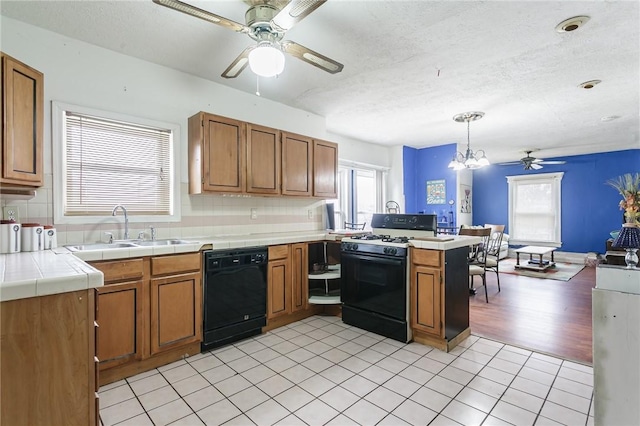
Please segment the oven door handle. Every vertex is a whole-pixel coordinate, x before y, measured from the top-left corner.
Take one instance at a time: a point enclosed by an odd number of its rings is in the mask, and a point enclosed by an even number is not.
[[[366,254],[354,254],[342,252],[342,262],[347,259],[351,260],[360,261],[367,261],[379,263],[387,265],[398,266],[402,266],[406,263],[406,258],[390,258],[386,256],[374,256]]]

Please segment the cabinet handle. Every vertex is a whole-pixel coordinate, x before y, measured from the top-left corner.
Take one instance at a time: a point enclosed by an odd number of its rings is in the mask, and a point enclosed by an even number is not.
[[[99,328],[99,323],[98,325],[97,321],[94,320],[94,326],[95,328]]]
[[[94,362],[99,363],[100,362],[97,356],[94,356]]]

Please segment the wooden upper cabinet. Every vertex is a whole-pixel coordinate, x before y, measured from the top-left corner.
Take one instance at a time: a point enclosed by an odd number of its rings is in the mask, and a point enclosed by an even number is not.
[[[43,157],[44,77],[42,73],[0,52],[2,64],[2,147],[0,154],[2,169],[0,183],[4,184],[33,187],[39,187],[43,185]]]
[[[309,137],[282,132],[282,195],[312,196],[313,190],[312,171],[313,173],[313,140]]]
[[[239,193],[244,192],[245,184],[245,149],[246,127],[244,122],[214,115],[200,112],[189,119],[189,175],[190,193],[195,194],[205,192],[230,193]]]
[[[313,195],[317,197],[328,198],[337,198],[337,182],[338,154],[338,144],[319,140],[314,140],[313,143]]]
[[[246,158],[247,169],[246,174],[246,192],[260,194],[280,194],[280,182],[281,166],[280,131],[275,129],[260,126],[248,123],[247,125]]]

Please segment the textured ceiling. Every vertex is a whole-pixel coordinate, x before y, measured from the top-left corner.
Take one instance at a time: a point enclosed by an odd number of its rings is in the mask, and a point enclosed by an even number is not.
[[[288,55],[285,71],[276,79],[260,79],[261,96],[326,117],[327,131],[378,144],[424,147],[466,142],[466,125],[452,121],[453,115],[467,111],[484,111],[484,119],[471,123],[471,148],[484,148],[492,161],[514,160],[524,156],[523,150],[539,150],[537,157],[551,157],[640,147],[640,20],[639,1],[365,1],[330,0],[286,33],[286,37],[345,64],[343,72],[332,76]],[[236,79],[226,80],[219,75],[252,40],[246,36],[146,1],[1,1],[0,14],[96,45],[182,71],[247,92],[255,92],[256,78],[248,68]],[[247,3],[239,0],[217,1],[185,1],[243,24]],[[573,33],[557,33],[554,28],[560,22],[576,15],[589,15],[591,20]],[[602,83],[589,91],[576,87],[583,81],[601,79]],[[614,121],[601,121],[606,116],[621,116]]]

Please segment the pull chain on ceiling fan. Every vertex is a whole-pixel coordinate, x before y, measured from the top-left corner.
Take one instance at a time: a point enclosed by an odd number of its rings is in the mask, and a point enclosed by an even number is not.
[[[262,77],[272,77],[278,75],[284,70],[285,60],[284,52],[294,57],[332,74],[342,72],[343,64],[290,40],[283,40],[285,33],[297,23],[321,6],[327,0],[291,0],[283,6],[281,1],[275,0],[254,3],[245,14],[245,25],[177,0],[152,0],[157,4],[204,20],[240,33],[244,33],[256,41],[255,45],[249,46],[240,53],[221,75],[225,78],[235,78],[249,65],[252,71]]]

